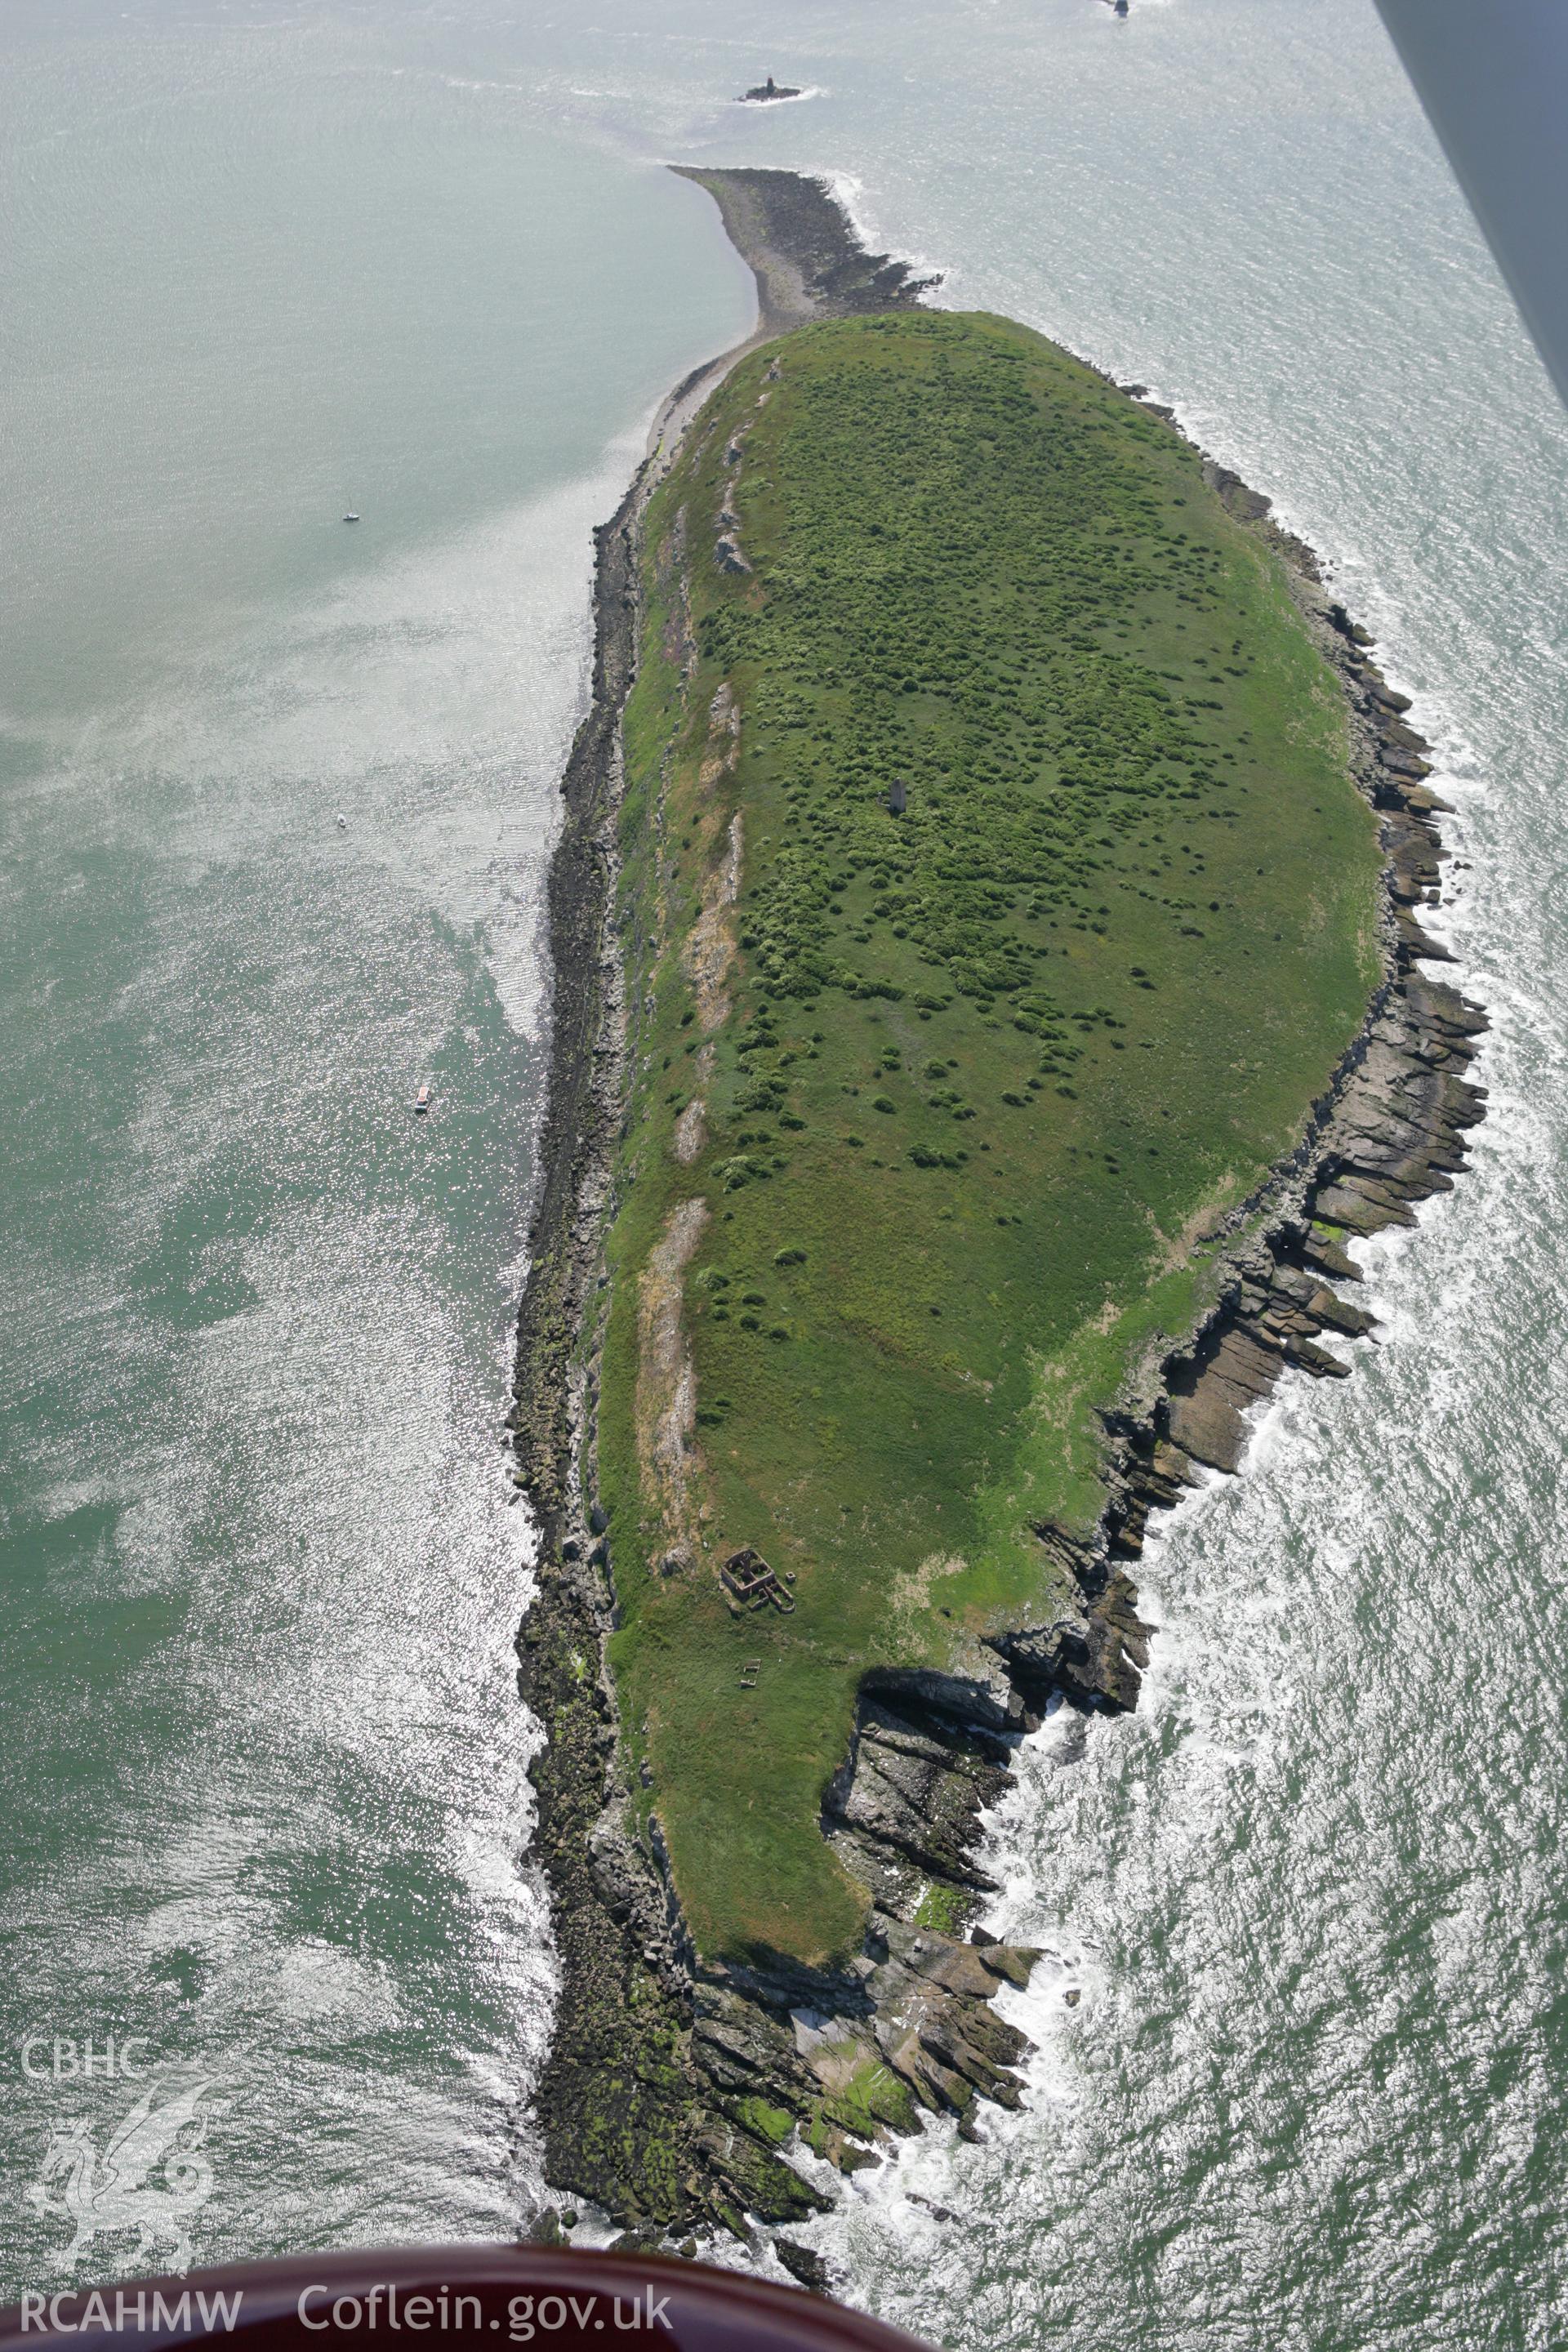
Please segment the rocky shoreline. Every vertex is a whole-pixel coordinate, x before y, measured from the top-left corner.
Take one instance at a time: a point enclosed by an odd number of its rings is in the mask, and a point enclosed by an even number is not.
[[[842,1978],[761,1976],[698,1960],[658,1850],[631,1835],[605,1641],[616,1619],[611,1562],[595,1483],[595,1368],[607,1285],[603,1260],[626,1086],[628,1019],[616,919],[621,711],[636,671],[640,515],[662,466],[657,448],[597,541],[594,696],[563,778],[566,815],[548,887],[554,997],[552,1076],[509,1425],[540,1530],[540,1594],[519,1635],[520,1688],[549,1734],[536,1765],[537,1854],[550,1884],[562,1984],[554,2037],[537,2097],[547,2177],[651,2245],[720,2228],[752,2243],[828,2200],[779,2151],[800,2126],[819,2156],[849,2172],[926,2111],[951,2113],[974,2137],[985,2098],[1016,2105],[1026,2042],[990,2004],[1002,1983],[1026,1983],[1034,1953],[914,1924],[914,1906],[933,1887],[956,1929],[991,1886],[974,1858],[977,1816],[1003,1785],[1012,1748],[1056,1692],[1084,1710],[1132,1706],[1148,1652],[1131,1576],[1150,1517],[1210,1470],[1235,1471],[1246,1443],[1245,1413],[1289,1367],[1336,1378],[1350,1369],[1321,1343],[1325,1334],[1361,1335],[1372,1320],[1331,1286],[1357,1278],[1342,1240],[1413,1221],[1416,1202],[1451,1185],[1485,1097],[1466,1076],[1483,1016],[1417,966],[1447,956],[1421,929],[1417,909],[1437,898],[1442,848],[1424,745],[1369,656],[1370,640],[1327,595],[1311,552],[1269,522],[1267,504],[1220,467],[1206,472],[1227,506],[1285,555],[1300,607],[1348,697],[1353,775],[1380,815],[1385,860],[1383,983],[1289,1161],[1229,1218],[1220,1303],[1186,1347],[1139,1367],[1111,1417],[1106,1505],[1092,1540],[1041,1528],[1075,1601],[997,1639],[986,1675],[868,1676],[848,1754],[826,1797],[822,1827],[877,1896],[866,1949]],[[759,341],[817,317],[904,306],[924,290],[903,265],[864,253],[826,189],[787,173],[689,173],[717,197],[731,236],[759,278]],[[785,2235],[773,2247],[797,2279],[821,2284],[821,2264]],[[689,379],[705,396],[728,362]],[[533,2226],[548,2237],[563,2225],[549,2207]],[[867,2104],[868,2075],[891,2086]]]

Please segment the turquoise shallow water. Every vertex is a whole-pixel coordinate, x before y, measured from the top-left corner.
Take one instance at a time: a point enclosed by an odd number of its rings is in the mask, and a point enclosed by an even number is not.
[[[994,1830],[999,1922],[1053,1950],[1022,2011],[1040,2042],[1031,2105],[973,2149],[934,2129],[816,2231],[858,2300],[952,2345],[1549,2346],[1563,2329],[1563,421],[1363,0],[1137,0],[1124,26],[1096,0],[910,7],[603,6],[590,24],[542,5],[188,10],[147,0],[92,38],[32,34],[12,87],[28,125],[34,234],[18,256],[30,459],[5,482],[25,596],[8,596],[9,1087],[8,1325],[12,2022],[136,2023],[239,2077],[214,2133],[204,2253],[300,2243],[318,2199],[337,2235],[495,2227],[533,2178],[506,2124],[542,2043],[550,1963],[515,1849],[523,1753],[504,1656],[526,1549],[491,1453],[538,1071],[537,898],[556,759],[581,686],[586,521],[608,509],[655,393],[744,320],[745,289],[693,193],[657,179],[650,159],[763,161],[837,172],[878,238],[949,269],[948,298],[1017,314],[1162,394],[1323,551],[1440,751],[1460,866],[1441,923],[1494,1021],[1475,1175],[1368,1266],[1385,1328],[1348,1383],[1286,1391],[1242,1479],[1189,1506],[1144,1563],[1161,1636],[1143,1709],[1072,1748],[1047,1724]],[[2,2162],[19,2199],[63,2093],[17,2084]],[[727,95],[770,68],[815,94],[761,116]],[[444,1116],[418,1135],[404,1110],[412,1072],[435,1072]],[[55,2240],[17,2203],[13,2275]],[[333,518],[351,491],[367,514],[351,551]]]
[[[222,2074],[204,2254],[400,2235],[506,2234],[520,2207],[514,2126],[548,2014],[550,1965],[538,1900],[520,1871],[528,1732],[510,1681],[529,1546],[498,1443],[542,1066],[541,895],[561,761],[584,693],[590,532],[632,467],[639,422],[672,377],[745,326],[745,285],[708,214],[679,184],[440,84],[424,91],[332,26],[179,32],[165,23],[18,47],[7,81],[9,435],[3,543],[5,889],[0,1037],[10,1122],[4,1185],[5,1875],[0,2279],[30,2284],[69,2230],[25,2204],[54,2116],[87,2112],[101,2139],[133,2092],[22,2079],[22,2038],[146,2037],[155,2056]],[[122,2269],[134,2239],[98,2240],[88,2267]]]

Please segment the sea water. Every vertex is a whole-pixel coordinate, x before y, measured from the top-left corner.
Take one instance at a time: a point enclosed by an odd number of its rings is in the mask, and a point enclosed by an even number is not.
[[[548,2020],[552,1968],[539,1896],[521,1866],[529,1740],[510,1649],[528,1590],[529,1534],[500,1443],[546,1038],[541,911],[563,761],[584,695],[592,525],[614,509],[663,388],[748,323],[747,282],[709,213],[671,176],[416,70],[335,21],[152,11],[10,43],[4,98],[7,449],[0,548],[6,868],[0,1015],[4,1102],[4,1990],[0,1997],[0,2280],[47,2284],[71,2222],[29,2205],[55,2124],[78,2117],[106,2141],[159,2066],[204,2072],[213,2193],[191,2227],[203,2258],[385,2238],[512,2234],[530,2196],[514,2135]],[[94,2239],[82,2274],[123,2272],[135,2235]]]
[[[667,5],[221,6],[142,5],[14,27],[26,234],[9,247],[27,429],[6,473],[8,831],[8,1794],[15,1885],[7,2034],[131,2028],[227,2074],[202,2254],[502,2227],[538,2186],[531,2144],[507,2137],[548,2027],[549,1944],[517,1846],[527,1734],[510,1707],[507,1644],[528,1553],[494,1446],[540,1072],[539,890],[556,761],[582,693],[588,520],[607,512],[656,391],[744,324],[745,284],[666,160],[773,163],[834,173],[869,234],[949,273],[941,299],[1019,316],[1163,397],[1318,547],[1437,750],[1457,862],[1433,921],[1492,1018],[1473,1172],[1405,1235],[1362,1251],[1382,1328],[1344,1384],[1289,1382],[1263,1419],[1247,1473],[1185,1505],[1142,1563],[1155,1657],[1136,1717],[1043,1727],[990,1829],[995,1924],[1049,1952],[1016,2012],[1038,2042],[1027,2106],[971,2147],[935,2126],[811,2231],[854,2299],[951,2345],[1545,2346],[1562,2333],[1563,1541],[1564,918],[1564,422],[1365,0],[1037,0]],[[127,2094],[18,2078],[5,2127],[14,2285],[60,2240],[22,2203],[58,2110],[109,2126]],[[766,111],[731,102],[769,69],[811,95]],[[438,1110],[416,1128],[406,1092],[428,1076]]]

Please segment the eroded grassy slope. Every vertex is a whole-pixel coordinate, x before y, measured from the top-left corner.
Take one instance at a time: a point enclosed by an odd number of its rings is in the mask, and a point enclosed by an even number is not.
[[[599,1465],[622,1619],[612,1650],[628,1735],[643,1756],[688,1916],[706,1949],[828,1958],[858,1942],[866,1898],[821,1840],[817,1814],[868,1664],[954,1664],[988,1627],[1037,1621],[1049,1592],[1035,1521],[1089,1522],[1099,1510],[1097,1412],[1152,1338],[1187,1327],[1204,1295],[1205,1232],[1288,1148],[1359,1022],[1376,975],[1374,827],[1344,771],[1343,709],[1270,553],[1223,511],[1189,449],[1085,369],[1024,329],[986,318],[919,312],[813,327],[752,357],[718,394],[648,512],[644,667],[628,713],[623,920],[637,1056],[599,1404]],[[794,1611],[732,1613],[718,1568],[742,1546],[793,1577]],[[722,527],[750,570],[727,570],[714,551]],[[680,637],[689,623],[698,657],[683,681]]]

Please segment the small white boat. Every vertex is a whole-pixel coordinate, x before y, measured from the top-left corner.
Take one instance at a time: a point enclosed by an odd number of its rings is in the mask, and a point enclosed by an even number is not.
[[[357,523],[361,519],[358,511],[351,509],[342,515],[342,520],[345,524],[351,524]]]
[[[413,1106],[416,1114],[423,1114],[428,1111],[430,1105],[430,1087],[426,1084],[418,1088]]]

